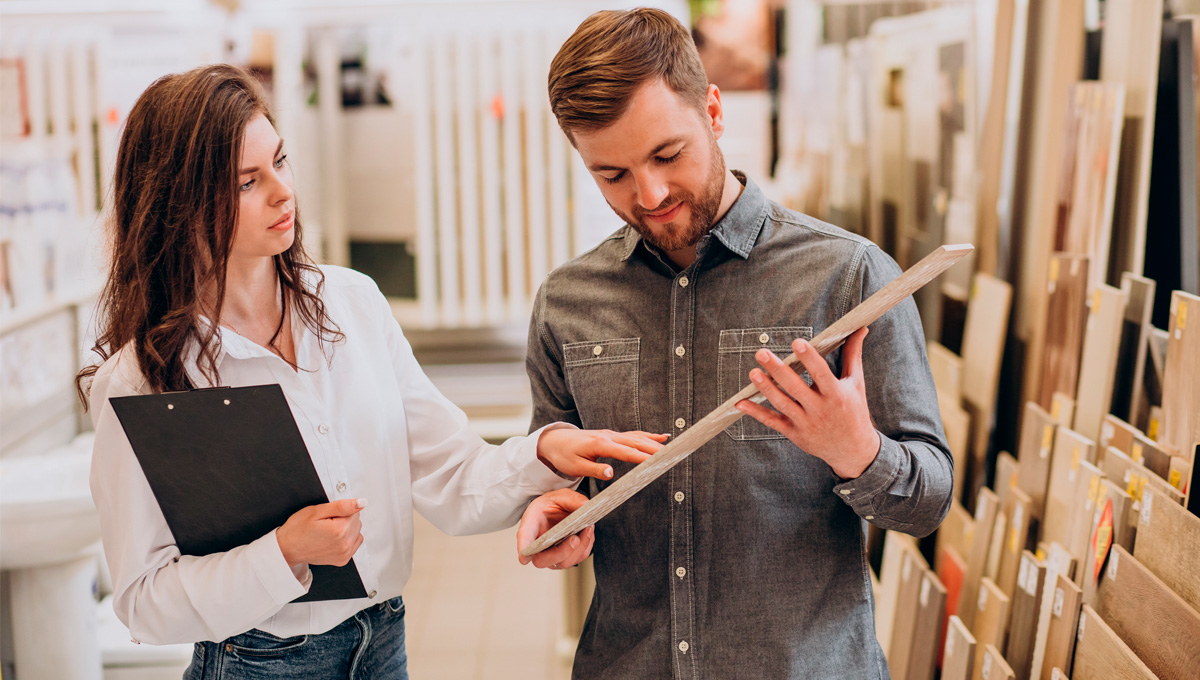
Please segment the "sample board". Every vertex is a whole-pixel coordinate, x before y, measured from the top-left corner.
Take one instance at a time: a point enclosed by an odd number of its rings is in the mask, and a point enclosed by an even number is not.
[[[1154,674],[1090,606],[1084,605],[1079,619],[1076,650],[1071,680],[1111,680],[1115,678],[1134,680],[1156,680]]]
[[[1200,612],[1200,562],[1197,558],[1200,554],[1200,519],[1152,488],[1147,488],[1143,493],[1141,509],[1137,515],[1138,529],[1133,555],[1193,608]]]
[[[1181,454],[1189,450],[1195,442],[1200,442],[1200,378],[1200,316],[1200,297],[1176,290],[1172,295],[1162,401],[1163,415],[1162,428],[1157,440]]]
[[[1100,435],[1102,421],[1110,407],[1122,328],[1128,296],[1126,292],[1101,283],[1092,290],[1089,301],[1089,311],[1084,335],[1076,401],[1075,418],[1072,429],[1095,441]]]
[[[1086,301],[1088,274],[1090,265],[1088,257],[1072,254],[1056,253],[1050,258],[1047,288],[1048,301],[1044,318],[1044,345],[1041,352],[1040,395],[1037,401],[1043,408],[1050,409],[1054,392],[1076,395],[1079,365],[1086,318]]]

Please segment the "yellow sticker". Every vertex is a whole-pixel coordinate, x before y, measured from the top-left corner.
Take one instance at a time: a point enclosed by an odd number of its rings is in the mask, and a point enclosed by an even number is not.
[[[1057,281],[1059,276],[1060,262],[1058,259],[1052,259],[1050,263],[1049,279],[1052,283]]]
[[[1144,489],[1149,478],[1146,476],[1141,476],[1139,480],[1137,499],[1140,503],[1143,497]]]
[[[1141,464],[1143,459],[1144,452],[1143,451],[1143,445],[1135,441],[1132,446],[1131,458],[1136,463]]]
[[[1089,507],[1095,503],[1096,501],[1099,484],[1099,478],[1095,477],[1091,477],[1089,484],[1088,501]]]
[[[978,298],[979,294],[979,286],[978,281],[974,281],[972,287],[970,298],[973,299]]]
[[[1147,435],[1151,440],[1157,441],[1157,438],[1159,423],[1157,418],[1150,418],[1147,427]]]
[[[1092,314],[1098,313],[1100,307],[1101,299],[1101,292],[1099,288],[1094,291],[1092,299],[1091,310]]]
[[[1107,486],[1101,483],[1098,488],[1097,498],[1096,502],[1097,506],[1102,506],[1107,496]]]
[[[1187,311],[1188,305],[1184,302],[1180,302],[1176,318],[1176,325],[1177,329],[1181,329],[1185,328],[1186,324]]]
[[[1047,424],[1044,428],[1041,446],[1042,451],[1048,451],[1052,445],[1053,431],[1053,427]]]
[[[1177,470],[1171,470],[1169,474],[1169,484],[1174,487],[1178,489],[1180,488],[1181,476],[1180,470],[1176,469]]]
[[[1010,537],[1010,552],[1015,553],[1019,552],[1018,539],[1018,530],[1016,526],[1011,528]]]
[[[1080,464],[1080,455],[1079,446],[1073,447],[1071,463],[1071,470],[1076,472],[1079,468]]]
[[[1046,555],[1045,550],[1039,547],[1036,551],[1036,556],[1039,561],[1043,561],[1046,559]]]
[[[1132,499],[1136,502],[1137,498],[1138,479],[1136,475],[1131,475],[1128,480],[1126,491]]]
[[[1061,411],[1061,400],[1056,399],[1052,402],[1051,415],[1052,419],[1058,421]]]

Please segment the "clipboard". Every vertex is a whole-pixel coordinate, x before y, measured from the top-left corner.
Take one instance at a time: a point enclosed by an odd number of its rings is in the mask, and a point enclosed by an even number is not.
[[[222,387],[170,393],[111,398],[112,405],[182,554],[200,556],[226,551],[255,541],[283,524],[296,510],[329,501],[279,384],[244,387]],[[367,598],[367,593],[353,559],[344,566],[311,565],[312,581],[309,592],[292,602]]]

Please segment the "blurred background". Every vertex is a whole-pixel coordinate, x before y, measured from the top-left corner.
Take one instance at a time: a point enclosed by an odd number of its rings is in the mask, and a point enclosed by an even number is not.
[[[1186,506],[1200,424],[1197,325],[1186,335],[1186,308],[1200,302],[1197,154],[1198,2],[1182,0],[963,0],[939,2],[852,2],[845,0],[703,0],[633,3],[580,0],[172,0],[0,0],[0,650],[3,678],[178,678],[192,651],[134,644],[112,613],[87,482],[91,427],[74,397],[73,376],[92,359],[96,302],[106,262],[105,212],[119,134],[136,97],[157,77],[215,61],[246,66],[264,83],[293,168],[307,247],[319,261],[357,268],[377,280],[430,376],[486,439],[499,440],[528,431],[530,400],[523,364],[530,299],[549,271],[590,248],[620,225],[549,112],[545,82],[550,59],[579,22],[596,10],[643,5],[663,7],[691,27],[710,79],[721,88],[728,132],[719,142],[729,167],[746,171],[773,200],[871,238],[907,268],[942,243],[974,242],[975,254],[917,295],[956,464],[956,506],[970,514],[1016,455],[1029,403],[1057,415],[1070,402],[1065,426],[1101,442],[1109,416],[1129,424],[1171,457],[1162,473]],[[518,567],[513,533],[448,539],[418,517],[415,573],[407,589],[410,669],[414,678],[566,678],[592,587],[587,565],[561,573]],[[872,529],[871,560],[880,573],[883,537]],[[890,655],[891,620],[880,637]],[[937,547],[921,544],[931,564]]]

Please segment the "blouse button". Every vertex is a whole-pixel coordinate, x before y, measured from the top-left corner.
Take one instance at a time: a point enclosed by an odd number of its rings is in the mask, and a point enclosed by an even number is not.
[[[339,492],[343,492],[346,490],[347,486],[344,482],[339,482],[336,486],[337,491]]]
[[[330,428],[326,424],[322,423],[317,427],[319,434],[327,434]]]

